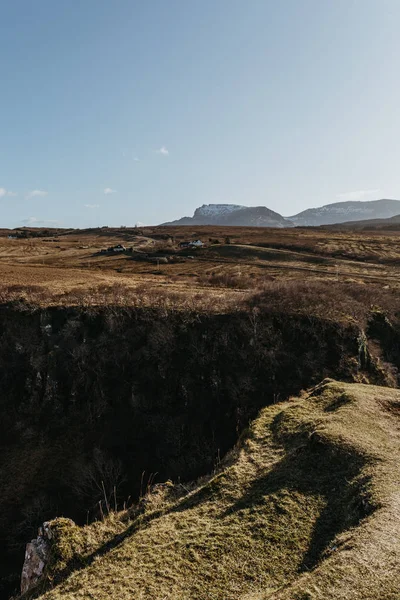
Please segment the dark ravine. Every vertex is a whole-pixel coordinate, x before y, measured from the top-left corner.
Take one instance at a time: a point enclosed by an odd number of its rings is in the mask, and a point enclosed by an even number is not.
[[[8,598],[18,587],[26,542],[35,537],[38,525],[56,516],[70,517],[80,524],[98,517],[99,503],[104,497],[103,484],[107,495],[114,498],[114,485],[119,506],[129,497],[136,499],[152,473],[155,481],[192,479],[211,470],[221,456],[225,454],[261,407],[294,394],[330,376],[349,381],[366,379],[384,383],[384,371],[376,368],[360,331],[354,323],[346,326],[313,317],[241,313],[214,315],[117,308],[82,309],[72,308],[34,309],[17,304],[0,307],[0,482],[1,486],[0,519],[0,598]]]

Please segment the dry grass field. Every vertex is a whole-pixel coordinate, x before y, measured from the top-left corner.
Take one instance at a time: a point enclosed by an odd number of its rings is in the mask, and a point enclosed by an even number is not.
[[[315,228],[291,229],[204,227],[150,227],[139,229],[56,230],[52,231],[29,230],[29,234],[44,236],[22,239],[9,239],[7,229],[0,232],[0,262],[1,292],[3,300],[21,298],[42,304],[113,303],[134,303],[139,297],[144,304],[154,304],[167,297],[175,304],[206,304],[212,309],[240,304],[241,300],[275,282],[321,282],[364,285],[378,289],[397,289],[400,284],[400,231],[341,231]],[[201,239],[205,247],[180,250],[180,241]],[[101,250],[117,244],[123,244],[128,250],[120,254],[101,254]]]

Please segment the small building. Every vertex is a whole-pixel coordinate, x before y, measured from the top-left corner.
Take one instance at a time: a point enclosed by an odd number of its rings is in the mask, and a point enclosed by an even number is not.
[[[107,250],[107,252],[112,252],[116,253],[125,252],[126,250],[125,246],[118,244],[118,245],[111,247],[110,246]]]
[[[186,248],[201,247],[204,245],[202,241],[200,240],[191,240],[193,241],[188,241],[180,242],[179,247],[182,248]]]

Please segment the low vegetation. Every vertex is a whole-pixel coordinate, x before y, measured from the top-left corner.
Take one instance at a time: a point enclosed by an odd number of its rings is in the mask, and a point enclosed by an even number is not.
[[[81,529],[82,539],[94,540],[103,527],[105,534],[95,549],[90,541],[86,551],[83,544],[79,561],[72,560],[54,589],[43,594],[43,600],[108,599],[111,595],[120,599],[229,600],[277,599],[284,600],[348,600],[396,600],[400,589],[398,497],[400,446],[398,420],[400,392],[386,388],[326,381],[302,397],[265,408],[213,475],[185,489],[170,483],[152,490],[138,510],[128,511]],[[48,574],[58,567],[55,560]]]

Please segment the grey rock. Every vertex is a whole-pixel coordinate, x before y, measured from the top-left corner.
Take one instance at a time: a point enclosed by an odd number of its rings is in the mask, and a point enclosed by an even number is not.
[[[27,544],[25,555],[25,559],[22,572],[21,581],[21,593],[24,593],[28,591],[36,585],[42,576],[49,559],[50,547],[50,542],[45,536],[44,529],[40,528],[37,539],[33,540]]]
[[[26,547],[25,558],[21,578],[21,593],[23,594],[35,587],[42,577],[49,562],[53,537],[52,522],[46,522],[39,528],[37,538],[28,543]]]

